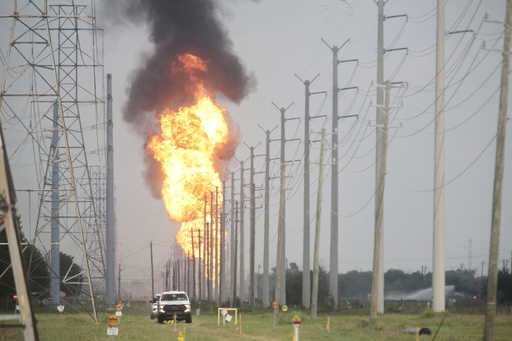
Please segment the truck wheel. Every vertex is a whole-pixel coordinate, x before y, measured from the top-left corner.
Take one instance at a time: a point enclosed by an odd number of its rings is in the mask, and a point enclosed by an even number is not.
[[[164,318],[158,317],[158,323],[162,324],[164,320],[162,319]]]
[[[192,317],[191,316],[189,317],[186,318],[186,323],[192,323]]]

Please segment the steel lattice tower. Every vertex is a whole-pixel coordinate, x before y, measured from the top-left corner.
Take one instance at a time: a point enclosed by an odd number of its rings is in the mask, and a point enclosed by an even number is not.
[[[65,252],[73,261],[65,267],[60,263],[60,269],[50,268],[50,276],[61,282],[52,294],[41,289],[36,298],[43,301],[51,296],[53,305],[59,303],[63,287],[72,291],[87,311],[92,310],[91,316],[97,321],[95,295],[105,290],[105,265],[103,253],[104,226],[95,207],[95,195],[92,185],[91,163],[101,163],[104,151],[98,138],[98,127],[104,128],[104,100],[97,94],[102,92],[103,77],[102,54],[97,38],[102,31],[96,26],[94,12],[94,0],[90,0],[89,7],[77,0],[62,4],[63,0],[50,4],[48,0],[13,0],[10,5],[3,6],[0,17],[12,19],[9,44],[5,58],[0,97],[0,117],[7,146],[9,162],[18,170],[14,172],[14,180],[19,190],[37,193],[38,204],[22,203],[24,197],[20,197],[22,226],[28,229],[27,239],[37,247],[48,259],[48,264],[55,264],[55,256]],[[57,248],[51,261],[51,250]],[[91,148],[89,141],[97,142]],[[85,140],[91,149],[87,151]],[[91,305],[82,303],[90,300]],[[8,14],[3,11],[13,10]]]

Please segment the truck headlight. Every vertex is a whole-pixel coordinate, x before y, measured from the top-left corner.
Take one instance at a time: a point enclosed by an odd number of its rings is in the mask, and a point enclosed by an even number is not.
[[[165,313],[164,307],[162,306],[160,307],[159,308],[160,313]]]
[[[184,305],[185,307],[185,312],[190,312],[190,304],[186,304]]]

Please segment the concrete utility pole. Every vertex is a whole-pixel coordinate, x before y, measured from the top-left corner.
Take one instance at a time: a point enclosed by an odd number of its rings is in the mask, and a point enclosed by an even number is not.
[[[214,215],[214,193],[212,190],[210,193],[210,215],[211,221],[210,219],[209,248],[210,255],[209,260],[209,284],[208,291],[209,301],[215,301],[215,297],[213,291],[214,282],[215,278],[213,261],[214,261],[214,226],[215,222]]]
[[[265,177],[264,214],[264,234],[263,267],[263,296],[262,300],[263,308],[268,308],[270,304],[269,297],[269,221],[270,181],[270,131],[266,129],[266,146],[265,169]]]
[[[201,291],[202,285],[202,281],[201,277],[203,276],[203,272],[201,270],[202,257],[201,256],[201,231],[199,228],[198,233],[198,291],[199,301],[201,301],[202,297],[202,289]]]
[[[231,235],[230,270],[231,270],[230,277],[230,286],[232,295],[231,298],[231,304],[233,308],[236,297],[236,257],[237,255],[235,247],[236,244],[235,239],[235,229],[236,231],[235,224],[236,222],[234,205],[235,201],[235,179],[234,172],[231,172]]]
[[[279,108],[276,106],[280,111],[281,115],[281,155],[280,159],[281,163],[280,186],[280,203],[279,210],[278,233],[277,258],[276,263],[276,273],[275,296],[275,300],[281,306],[286,304],[286,266],[285,262],[286,258],[285,245],[286,236],[285,219],[285,178],[286,172],[285,149],[285,112],[291,105],[286,108]],[[280,272],[284,271],[284,275]]]
[[[485,325],[485,341],[492,341],[494,338],[494,329],[496,309],[498,270],[500,235],[501,213],[505,151],[506,124],[507,118],[508,99],[509,83],[510,54],[512,31],[512,0],[507,0],[505,27],[505,33],[503,53],[500,99],[496,148],[495,175],[494,179],[493,202],[491,233],[487,290],[486,316]]]
[[[253,310],[255,306],[255,246],[255,230],[256,232],[255,225],[255,185],[253,182],[251,185],[251,210],[250,214],[251,224],[250,249],[250,256],[251,260],[250,265],[250,298],[249,296],[250,301],[250,305]]]
[[[203,237],[204,242],[203,245],[203,268],[202,274],[204,281],[203,279],[202,297],[207,298],[207,290],[209,278],[208,269],[208,262],[209,262],[208,258],[209,254],[208,243],[208,238],[209,234],[208,233],[207,212],[207,197],[205,194],[204,198],[203,227],[204,232]],[[208,299],[209,301],[209,296]]]
[[[310,159],[309,155],[310,143],[309,132],[310,110],[309,99],[312,94],[309,89],[310,85],[318,76],[318,75],[311,81],[307,80],[303,81],[298,75],[294,75],[305,85],[305,118],[304,123],[305,127],[304,140],[304,193],[303,197],[304,201],[303,208],[303,275],[302,282],[303,286],[302,295],[302,305],[306,308],[310,308],[311,296],[310,273],[310,166]]]
[[[339,243],[338,238],[339,221],[338,208],[338,191],[339,187],[338,182],[338,74],[338,47],[333,45],[333,105],[332,128],[332,147],[331,202],[331,219],[330,254],[330,269],[329,292],[330,296],[334,299],[333,306],[334,311],[338,309],[338,247]]]
[[[338,251],[339,239],[338,235],[339,227],[338,200],[339,192],[338,177],[339,179],[338,168],[338,82],[338,51],[344,44],[340,47],[336,46],[330,47],[322,38],[322,40],[329,48],[333,53],[333,62],[332,107],[332,157],[331,180],[331,224],[330,247],[330,269],[329,290],[329,294],[333,299],[333,310],[338,310]]]
[[[315,235],[314,254],[313,277],[313,284],[311,304],[311,316],[316,319],[317,314],[318,298],[318,289],[319,267],[319,252],[321,220],[321,209],[323,181],[323,163],[324,159],[325,137],[325,129],[322,129],[321,152],[320,156],[319,175],[317,198],[316,226]]]
[[[251,308],[254,309],[255,301],[255,280],[254,276],[255,272],[255,195],[254,172],[254,147],[250,147],[250,189],[251,193],[250,202],[250,282],[249,303]]]
[[[433,312],[441,312],[445,310],[445,151],[444,142],[445,138],[444,99],[444,71],[445,67],[444,56],[445,52],[444,45],[445,25],[444,4],[445,0],[437,0],[437,41],[436,64],[436,89],[435,112],[435,146],[434,163],[435,167],[434,172],[434,217],[433,250],[433,263],[432,286],[433,293],[432,308]]]
[[[372,279],[371,300],[370,320],[375,320],[377,316],[379,304],[379,276],[382,270],[382,249],[383,221],[383,210],[385,182],[385,175],[387,156],[388,132],[389,108],[389,93],[391,85],[389,81],[387,81],[385,87],[386,92],[385,111],[382,124],[377,126],[378,130],[382,129],[382,135],[381,146],[382,154],[377,165],[380,170],[378,182],[379,185],[376,189],[375,225],[375,232]]]
[[[240,298],[242,304],[244,302],[245,294],[245,267],[244,269],[245,261],[245,251],[244,228],[244,207],[245,203],[244,188],[244,162],[240,160],[240,222],[240,254],[239,258],[240,262],[239,268],[240,274],[240,288],[239,286],[240,294]]]
[[[196,286],[195,277],[196,279],[195,272],[196,274],[195,267],[195,256],[194,237],[194,230],[192,226],[191,231],[191,235],[192,255],[192,290],[193,298],[196,299]]]
[[[107,177],[106,200],[106,286],[106,302],[109,307],[115,307],[115,265],[116,261],[115,252],[115,219],[114,196],[114,160],[113,137],[113,112],[112,105],[113,101],[112,94],[112,75],[107,73],[107,161]]]
[[[215,282],[215,292],[214,290],[215,301],[220,304],[219,297],[219,242],[219,237],[218,239],[219,231],[219,221],[218,198],[218,186],[216,186],[215,197],[215,234],[214,238],[215,258],[215,262],[214,266],[215,266],[214,272]]]
[[[118,270],[118,300],[121,300],[121,263],[119,263]]]
[[[232,258],[234,259],[233,274],[233,282],[234,284],[232,288],[232,292],[231,304],[233,308],[236,304],[236,286],[237,264],[237,259],[236,254],[237,256],[238,236],[238,201],[236,201],[235,206],[235,227],[234,232],[235,236],[234,245],[234,252]]]
[[[53,107],[53,126],[51,152],[52,161],[52,192],[51,196],[52,200],[51,209],[52,207],[51,234],[50,265],[50,295],[53,299],[50,303],[50,305],[56,306],[60,305],[60,224],[59,211],[60,207],[59,192],[60,185],[59,180],[60,173],[59,168],[60,159],[58,146],[59,140],[59,126],[58,128],[59,116],[58,103],[56,102]]]
[[[226,273],[225,264],[225,224],[226,194],[226,180],[222,180],[222,200],[221,221],[221,225],[220,258],[220,268],[219,287],[220,285],[219,303],[223,303],[226,297],[225,294],[225,271]]]
[[[153,259],[153,255],[152,240],[150,243],[150,251],[151,267],[151,271],[152,289],[152,298],[156,297],[155,296],[154,283],[154,272]]]

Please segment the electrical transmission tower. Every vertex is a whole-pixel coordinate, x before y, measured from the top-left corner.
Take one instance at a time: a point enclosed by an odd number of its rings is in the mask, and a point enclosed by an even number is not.
[[[104,106],[101,98],[103,75],[101,47],[97,41],[100,31],[96,25],[94,1],[90,1],[90,8],[78,0],[73,2],[38,0],[14,0],[8,5],[3,3],[0,18],[12,20],[9,43],[5,59],[0,96],[0,117],[7,146],[9,163],[16,171],[13,178],[20,192],[37,193],[38,203],[20,202],[21,222],[28,230],[27,239],[43,254],[49,265],[50,289],[40,287],[34,291],[38,300],[55,305],[61,304],[62,292],[69,293],[80,302],[86,311],[92,310],[91,316],[97,321],[95,295],[105,290],[105,265],[103,251],[104,224],[98,216],[90,164],[103,162],[104,149],[99,141],[98,127],[104,129]],[[72,258],[71,264],[59,264],[63,252]],[[97,143],[92,148],[87,151],[85,141]]]

